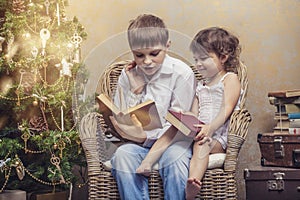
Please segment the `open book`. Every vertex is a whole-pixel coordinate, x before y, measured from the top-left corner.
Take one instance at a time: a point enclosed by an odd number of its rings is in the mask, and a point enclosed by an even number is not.
[[[121,110],[113,103],[112,99],[105,94],[101,94],[96,97],[96,99],[99,105],[99,112],[103,115],[103,119],[110,129],[111,129],[116,133],[117,133],[113,126],[109,117],[114,116],[118,122],[123,124],[132,125],[132,122],[130,116],[134,113],[138,119],[141,123],[144,130],[150,130],[158,128],[162,128],[162,126],[158,112],[154,101],[150,100],[144,102],[133,107],[122,110]],[[118,134],[117,137],[119,137]]]
[[[201,121],[195,116],[193,114],[178,112],[171,110],[169,110],[165,117],[166,120],[168,121],[180,131],[187,136],[191,137],[195,137],[196,135],[201,129],[200,127],[196,127],[193,125],[200,124],[205,124]]]

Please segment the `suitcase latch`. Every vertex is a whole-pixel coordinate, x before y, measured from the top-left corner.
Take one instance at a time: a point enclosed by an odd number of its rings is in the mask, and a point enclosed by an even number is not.
[[[294,150],[293,151],[293,155],[292,153],[293,157],[293,162],[296,167],[300,167],[300,149],[296,149]]]
[[[284,190],[284,183],[283,176],[286,174],[279,172],[272,174],[274,175],[276,180],[269,180],[268,183],[268,189],[272,191],[280,191]]]
[[[274,152],[275,158],[283,158],[284,156],[284,146],[282,144],[282,137],[280,136],[276,136],[274,139]]]

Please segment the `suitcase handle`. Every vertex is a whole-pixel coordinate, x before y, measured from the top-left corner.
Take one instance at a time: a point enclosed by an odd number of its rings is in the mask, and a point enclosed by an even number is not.
[[[300,167],[300,149],[296,149],[294,150],[293,151],[293,158],[294,166],[299,167]]]

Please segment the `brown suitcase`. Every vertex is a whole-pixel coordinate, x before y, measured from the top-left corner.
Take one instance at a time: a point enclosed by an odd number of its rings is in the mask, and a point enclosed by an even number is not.
[[[300,200],[300,169],[292,168],[268,167],[257,166],[252,168],[246,169],[244,171],[244,175],[246,190],[246,199],[249,200],[270,199],[271,200]]]
[[[300,168],[300,134],[296,135],[287,134],[261,133],[257,135],[257,140],[259,144],[261,155],[261,166],[270,166],[287,167]]]

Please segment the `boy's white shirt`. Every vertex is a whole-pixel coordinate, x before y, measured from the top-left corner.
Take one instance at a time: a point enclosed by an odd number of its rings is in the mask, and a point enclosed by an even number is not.
[[[146,79],[146,84],[144,89],[142,93],[138,95],[135,94],[130,91],[130,84],[124,69],[123,69],[118,81],[118,86],[122,88],[124,97],[124,103],[127,108],[134,106],[149,99],[154,100],[156,104],[163,125],[163,129],[156,129],[149,131],[145,131],[147,138],[143,145],[149,147],[153,144],[153,142],[161,136],[171,125],[163,118],[167,113],[168,109],[187,111],[190,110],[195,93],[196,83],[195,77],[193,72],[189,66],[182,61],[178,59],[166,55],[165,59],[159,72],[154,75],[150,81]],[[115,93],[114,101],[117,106],[120,106],[120,101],[119,92]]]

